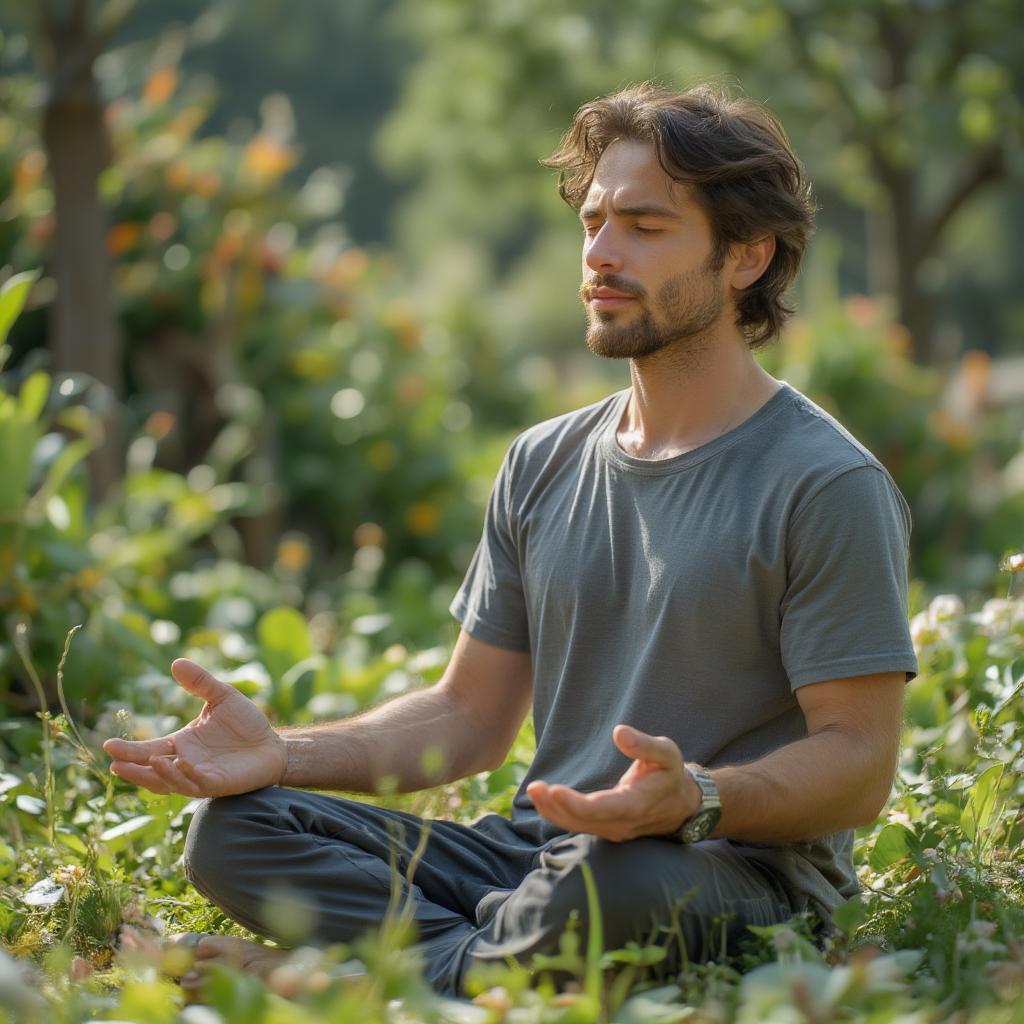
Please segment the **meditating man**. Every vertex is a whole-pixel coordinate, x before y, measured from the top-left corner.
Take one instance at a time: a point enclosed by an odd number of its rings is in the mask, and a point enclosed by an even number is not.
[[[276,730],[246,697],[186,659],[171,665],[178,684],[207,703],[197,719],[168,737],[142,742],[107,740],[114,774],[157,792],[209,797],[193,816],[185,850],[186,875],[226,913],[257,933],[288,940],[267,898],[282,890],[307,909],[311,942],[348,942],[382,923],[392,894],[392,855],[410,905],[429,981],[441,992],[459,993],[473,964],[554,952],[573,911],[588,928],[583,863],[595,881],[607,947],[654,939],[675,959],[701,960],[734,948],[749,925],[768,925],[807,910],[821,921],[858,887],[850,856],[854,827],[873,821],[887,800],[898,759],[903,686],[918,670],[907,623],[909,509],[891,478],[875,457],[822,408],[760,367],[752,352],[776,337],[790,310],[784,302],[812,228],[813,204],[803,171],[776,119],[759,105],[702,86],[679,94],[639,85],[582,106],[548,166],[560,171],[560,194],[580,214],[587,345],[599,357],[629,360],[631,386],[593,405],[532,427],[512,443],[493,487],[480,546],[450,609],[462,627],[442,680],[349,720]],[[404,880],[425,823],[413,816],[308,790],[375,793],[384,779],[408,792],[500,766],[532,706],[538,749],[508,818],[491,813],[470,825],[433,820],[409,887]],[[207,964],[230,957],[263,971],[281,951],[210,937],[197,950]]]

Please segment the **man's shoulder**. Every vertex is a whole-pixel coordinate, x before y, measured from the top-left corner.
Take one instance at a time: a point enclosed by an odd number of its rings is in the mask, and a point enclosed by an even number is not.
[[[885,472],[885,468],[877,456],[832,414],[791,385],[786,385],[792,397],[781,416],[775,418],[772,424],[775,434],[773,440],[778,446],[781,455],[808,475],[830,477],[838,473],[864,466],[870,466]]]
[[[866,501],[880,492],[887,493],[902,509],[904,518],[909,519],[909,508],[895,481],[882,461],[832,414],[792,387],[793,397],[784,416],[778,417],[776,443],[769,449],[774,456],[763,469],[766,474],[787,488],[793,508],[799,513],[830,485],[841,478],[846,479],[841,493],[865,496]],[[857,477],[847,476],[856,470]]]
[[[578,450],[607,424],[620,406],[625,392],[620,390],[586,406],[546,419],[527,428],[518,435],[512,445],[512,452],[517,461],[546,461],[553,457],[566,456]]]

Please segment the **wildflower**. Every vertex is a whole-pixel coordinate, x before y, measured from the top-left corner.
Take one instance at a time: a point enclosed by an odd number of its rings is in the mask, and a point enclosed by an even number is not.
[[[1004,559],[1000,566],[1000,570],[1013,573],[1024,572],[1024,553],[1016,553],[1008,556]]]
[[[52,877],[56,883],[67,888],[74,888],[81,885],[86,879],[87,875],[86,869],[80,865],[74,864],[69,865],[64,865],[54,870]]]
[[[784,926],[777,929],[772,935],[772,946],[777,953],[784,953],[794,948],[798,943],[797,935],[793,929]]]
[[[963,615],[965,610],[963,602],[956,594],[942,594],[935,597],[929,605],[928,612],[933,622],[937,623],[955,619]]]
[[[944,640],[947,630],[939,623],[935,621],[929,609],[919,613],[912,618],[910,624],[911,637],[916,650],[920,651],[939,644]]]
[[[1017,625],[1024,624],[1024,602],[1003,598],[992,598],[985,603],[978,617],[979,629],[985,634],[994,637],[1002,636],[1011,632]]]

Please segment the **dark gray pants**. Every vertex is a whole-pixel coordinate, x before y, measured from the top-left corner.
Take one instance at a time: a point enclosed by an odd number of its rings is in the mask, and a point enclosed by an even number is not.
[[[582,937],[587,935],[587,909],[581,862],[589,863],[599,896],[605,948],[621,948],[630,940],[665,943],[677,964],[684,957],[701,962],[734,949],[748,926],[783,922],[805,906],[770,868],[758,862],[747,848],[719,839],[686,846],[651,837],[618,844],[585,834],[561,836],[537,848],[504,829],[487,829],[486,818],[470,827],[443,820],[425,822],[415,816],[336,797],[283,788],[267,788],[247,794],[206,801],[193,816],[185,847],[185,873],[196,888],[243,926],[292,946],[296,942],[295,915],[305,917],[304,940],[324,944],[353,941],[383,923],[393,894],[409,904],[429,982],[442,994],[460,994],[465,973],[475,962],[513,959],[528,964],[534,953],[554,954],[572,911],[579,913]],[[425,824],[430,829],[411,887],[404,881]],[[281,909],[289,903],[298,908],[290,915]]]

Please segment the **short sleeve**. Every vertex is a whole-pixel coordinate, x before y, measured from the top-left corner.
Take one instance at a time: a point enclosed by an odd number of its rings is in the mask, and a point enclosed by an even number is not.
[[[787,539],[787,586],[781,606],[780,644],[782,661],[793,689],[815,682],[858,675],[904,670],[908,681],[917,675],[918,665],[909,631],[908,610],[908,561],[911,518],[906,501],[884,469],[867,463],[837,474],[793,513]]]
[[[521,571],[511,520],[512,470],[516,448],[514,443],[506,455],[492,489],[486,511],[483,533],[464,580],[448,610],[472,637],[496,646],[516,650],[529,650],[529,632]]]

